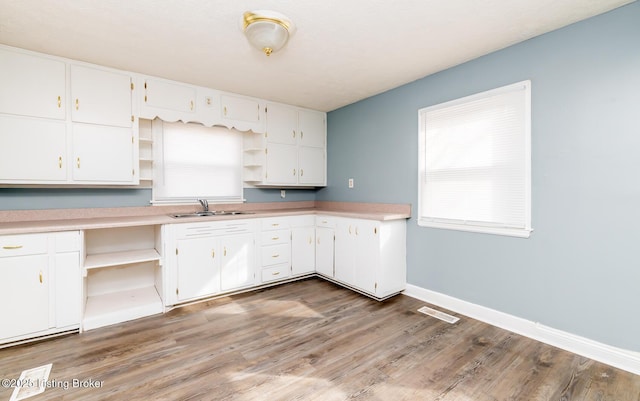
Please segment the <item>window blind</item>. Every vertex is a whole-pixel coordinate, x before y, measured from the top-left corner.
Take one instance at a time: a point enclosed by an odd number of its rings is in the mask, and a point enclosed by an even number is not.
[[[154,132],[154,163],[153,202],[191,202],[195,199],[201,198],[213,201],[242,201],[242,133],[222,127],[207,127],[191,123],[170,123],[154,120],[152,128]]]
[[[526,81],[423,109],[419,111],[420,128],[419,215],[419,224],[432,227],[448,228],[522,236],[528,236],[530,229],[530,82]]]

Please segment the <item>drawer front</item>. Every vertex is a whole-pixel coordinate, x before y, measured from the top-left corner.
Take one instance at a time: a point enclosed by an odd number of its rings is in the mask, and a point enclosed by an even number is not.
[[[261,244],[264,246],[282,244],[288,244],[290,240],[291,234],[290,230],[275,230],[262,232],[262,237]]]
[[[290,223],[287,217],[276,217],[272,218],[266,218],[262,219],[262,231],[271,230],[275,230],[286,229],[290,228]]]
[[[74,252],[80,250],[80,235],[79,231],[70,231],[68,232],[64,232],[56,233],[55,236],[56,252]]]
[[[24,235],[16,235],[0,236],[0,257],[6,257],[28,255],[44,254],[47,253],[48,245],[47,246],[48,238],[48,234],[28,234]]]
[[[230,234],[244,233],[253,231],[255,220],[251,219],[237,219],[239,220],[212,221],[193,223],[174,224],[174,228],[177,238],[188,238],[212,236]]]
[[[336,224],[336,218],[332,216],[318,215],[315,218],[315,226],[320,227],[335,228]]]
[[[272,281],[281,280],[286,278],[290,276],[290,268],[288,264],[284,264],[280,265],[274,266],[267,269],[263,269],[261,278],[263,283]]]
[[[289,244],[282,244],[278,245],[268,246],[261,247],[261,254],[262,266],[269,266],[284,263],[288,263],[290,260],[290,249],[291,249]]]

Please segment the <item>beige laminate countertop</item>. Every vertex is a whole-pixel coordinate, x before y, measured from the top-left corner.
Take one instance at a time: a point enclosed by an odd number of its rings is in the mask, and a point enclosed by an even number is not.
[[[252,214],[226,215],[183,218],[172,218],[170,214],[187,213],[199,210],[196,206],[157,206],[126,208],[82,209],[62,209],[31,211],[8,211],[0,212],[0,235],[5,235],[106,228],[215,221],[314,214],[367,219],[382,221],[405,219],[410,218],[411,205],[399,204],[388,204],[304,201],[306,202],[285,202],[232,205],[215,205],[210,209],[221,210],[241,210]]]

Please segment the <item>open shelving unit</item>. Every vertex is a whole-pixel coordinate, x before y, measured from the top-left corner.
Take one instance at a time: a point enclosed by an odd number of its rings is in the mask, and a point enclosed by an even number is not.
[[[85,304],[82,325],[82,330],[88,330],[163,312],[162,290],[161,253],[161,226],[156,225],[140,226],[84,230],[85,242],[83,269]]]
[[[139,160],[140,182],[140,186],[145,187],[151,187],[153,178],[153,139],[151,127],[151,120],[143,119],[139,119]]]
[[[251,131],[244,132],[243,143],[243,178],[246,183],[255,183],[263,181],[264,168],[265,162],[265,147],[264,134],[260,133],[255,133]]]

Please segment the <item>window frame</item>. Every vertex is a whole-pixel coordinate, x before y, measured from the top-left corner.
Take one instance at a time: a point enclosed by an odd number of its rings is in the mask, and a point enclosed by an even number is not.
[[[533,230],[531,226],[531,86],[530,79],[519,82],[427,107],[418,110],[419,137],[418,194],[418,209],[417,224],[422,227],[501,235],[524,238],[528,238]],[[524,100],[523,132],[519,131],[518,135],[521,135],[524,142],[523,153],[524,161],[524,193],[523,218],[524,223],[522,227],[507,226],[501,223],[439,218],[425,215],[423,198],[426,184],[426,174],[427,114],[430,112],[464,104],[510,92],[514,92],[521,89]]]
[[[156,118],[152,122],[152,131],[154,147],[153,154],[154,161],[153,166],[152,198],[151,204],[190,204],[197,203],[197,199],[205,199],[210,203],[230,204],[231,203],[244,203],[243,159],[243,133],[234,129],[216,126],[210,127],[195,123],[185,123],[181,121],[173,122],[164,121]],[[193,195],[171,196],[165,194],[175,191],[164,187],[168,185],[165,180],[165,166],[168,164],[164,161],[166,142],[164,138],[165,132],[165,126],[174,127],[170,129],[176,131],[180,125],[190,126],[199,131],[211,129],[212,133],[216,130],[226,130],[225,135],[238,135],[238,159],[237,163],[238,171],[238,181],[234,187],[238,195],[228,196],[218,196],[213,194],[195,193]],[[193,191],[198,191],[195,187]]]

